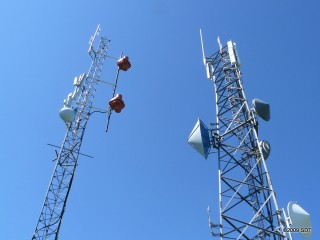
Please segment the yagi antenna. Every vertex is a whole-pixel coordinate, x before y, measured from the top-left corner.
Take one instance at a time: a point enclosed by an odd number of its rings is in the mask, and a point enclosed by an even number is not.
[[[90,38],[89,45],[88,53],[90,53],[93,49],[93,44],[97,35],[99,35],[100,31],[101,31],[100,24],[97,26],[97,28],[93,36]]]

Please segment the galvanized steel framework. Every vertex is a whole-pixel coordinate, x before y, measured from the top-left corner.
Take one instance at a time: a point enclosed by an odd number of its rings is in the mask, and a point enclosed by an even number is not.
[[[213,236],[221,239],[267,239],[278,240],[291,239],[288,233],[283,231],[286,226],[283,210],[278,208],[276,197],[271,182],[267,167],[260,148],[257,133],[258,122],[254,112],[249,108],[242,84],[240,66],[231,62],[227,46],[222,47],[219,41],[220,50],[211,56],[204,59],[207,69],[209,79],[213,80],[215,88],[216,100],[216,126],[211,131],[213,143],[213,147],[217,149],[219,170],[218,169],[219,181],[219,199],[220,219],[219,224],[210,223]]]
[[[93,48],[93,41],[88,53],[93,59],[89,70],[81,87],[80,95],[76,103],[76,116],[74,121],[66,127],[68,128],[59,153],[57,157],[55,167],[40,215],[32,240],[57,240],[63,216],[77,165],[79,153],[87,123],[89,119],[96,90],[100,77],[110,41],[104,37],[99,37],[100,40],[96,49]],[[100,31],[99,25],[95,34],[98,36]]]

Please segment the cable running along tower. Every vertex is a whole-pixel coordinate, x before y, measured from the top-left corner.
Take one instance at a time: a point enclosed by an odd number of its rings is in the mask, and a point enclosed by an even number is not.
[[[101,75],[104,63],[106,59],[110,40],[103,36],[100,36],[100,26],[98,26],[95,33],[90,39],[88,52],[92,59],[91,65],[87,74],[82,74],[74,79],[74,91],[68,95],[67,99],[64,100],[64,105],[60,112],[60,116],[67,125],[67,130],[59,153],[57,156],[55,168],[48,188],[35,231],[31,240],[57,240],[62,221],[75,172],[82,142],[88,120],[90,116],[94,111],[93,103],[98,83],[103,82],[112,86],[113,90],[108,110],[104,111],[100,110],[96,112],[103,112],[108,114],[107,127],[108,128],[112,111],[119,112],[125,107],[121,94],[115,95],[120,70],[127,71],[131,65],[127,57],[121,56],[117,63],[118,67],[116,78],[114,83],[108,83],[101,80]]]
[[[188,139],[188,143],[204,157],[207,158],[209,153],[216,152],[218,160],[219,200],[219,221],[211,222],[210,217],[210,208],[208,208],[209,216],[209,225],[212,236],[221,240],[225,239],[250,240],[256,239],[263,240],[283,240],[292,239],[291,233],[287,231],[292,223],[283,209],[279,209],[275,193],[270,178],[266,163],[270,150],[270,144],[266,141],[259,141],[258,136],[258,120],[257,116],[266,121],[270,120],[270,108],[268,104],[258,99],[253,100],[253,107],[249,108],[242,83],[240,67],[240,60],[235,43],[230,41],[223,47],[218,37],[219,51],[206,58],[204,51],[201,32],[200,32],[204,63],[208,79],[213,81],[215,89],[216,107],[216,123],[212,123],[209,130],[199,118]],[[309,222],[306,226],[310,226],[310,216],[305,212]],[[300,214],[295,211],[294,215],[301,219]]]

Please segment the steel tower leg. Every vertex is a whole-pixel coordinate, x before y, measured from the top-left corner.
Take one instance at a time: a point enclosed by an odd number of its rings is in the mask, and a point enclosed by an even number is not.
[[[219,42],[220,47],[219,51],[209,57],[205,57],[204,61],[207,68],[207,76],[214,82],[216,98],[216,128],[211,131],[213,139],[215,143],[213,147],[217,148],[218,158],[220,224],[211,224],[218,229],[213,229],[212,235],[221,239],[259,239],[264,240],[268,239],[279,240],[292,239],[287,233],[283,231],[286,226],[283,212],[279,209],[266,164],[263,157],[257,134],[257,120],[253,112],[249,108],[242,84],[240,68],[238,62],[231,61],[231,57],[227,46],[222,47]]]
[[[84,80],[79,97],[76,104],[76,116],[74,121],[68,125],[67,131],[57,158],[55,167],[40,215],[32,240],[57,240],[63,216],[77,165],[78,157],[87,122],[88,122],[98,82],[107,53],[108,47],[110,41],[103,37],[102,36],[96,50],[91,49],[90,54],[93,59],[89,70]],[[99,33],[100,29],[99,26],[94,37]]]

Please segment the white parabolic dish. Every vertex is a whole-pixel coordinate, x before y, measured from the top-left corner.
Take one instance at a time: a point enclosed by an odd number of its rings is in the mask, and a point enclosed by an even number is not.
[[[60,111],[59,114],[62,120],[68,123],[71,123],[75,118],[75,110],[71,108],[67,107],[63,107]]]
[[[308,239],[311,238],[312,233],[311,226],[311,219],[310,214],[305,211],[300,205],[295,202],[289,202],[287,208],[292,225],[294,228],[298,228],[300,229],[299,232],[303,237]],[[306,229],[310,229],[310,231],[308,230]]]

